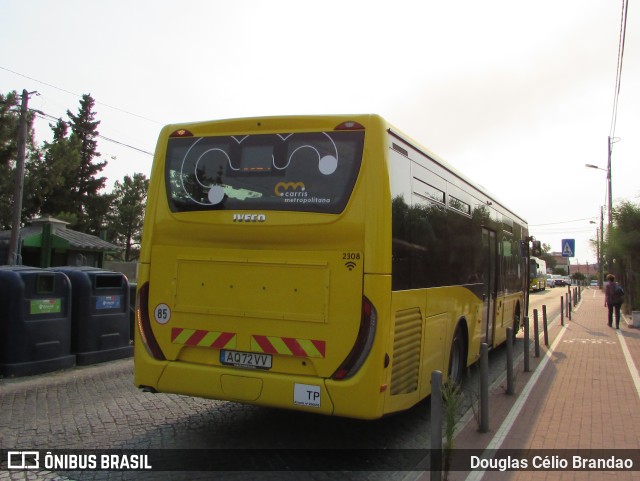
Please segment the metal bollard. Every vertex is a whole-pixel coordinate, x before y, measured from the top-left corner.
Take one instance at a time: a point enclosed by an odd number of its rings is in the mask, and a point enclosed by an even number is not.
[[[564,298],[562,295],[560,298],[561,310],[560,308],[561,322],[561,326],[564,326]]]
[[[489,408],[488,404],[489,394],[489,382],[488,377],[489,373],[488,352],[488,345],[482,342],[480,352],[481,357],[480,360],[480,418],[480,432],[485,433],[489,431]]]
[[[515,391],[514,384],[513,361],[513,340],[514,342],[513,328],[509,326],[506,330],[507,338],[507,388],[506,393],[509,395],[513,395]]]
[[[524,372],[529,372],[530,370],[529,362],[530,350],[530,334],[529,317],[525,315],[524,320],[524,352],[523,350],[524,358]]]
[[[432,390],[431,397],[431,438],[430,461],[431,481],[440,481],[442,476],[442,436],[443,414],[442,387],[442,372],[437,370],[432,372],[431,379],[431,386]]]
[[[569,290],[567,301],[568,320],[570,321],[572,318],[572,298],[571,293]]]
[[[535,356],[536,358],[540,357],[539,333],[538,313],[537,309],[533,309],[534,319],[534,340]]]
[[[547,312],[546,305],[542,305],[543,315],[543,328],[545,347],[549,347],[548,329],[548,325]]]

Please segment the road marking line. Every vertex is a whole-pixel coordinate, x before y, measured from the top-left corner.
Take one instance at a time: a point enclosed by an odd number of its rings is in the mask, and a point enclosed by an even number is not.
[[[618,328],[617,333],[624,356],[630,373],[633,380],[636,392],[640,398],[640,376],[637,369],[629,350],[626,341],[622,333]]]

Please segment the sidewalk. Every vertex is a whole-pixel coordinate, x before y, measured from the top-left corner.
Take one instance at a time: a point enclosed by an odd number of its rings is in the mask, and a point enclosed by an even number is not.
[[[594,289],[584,289],[581,302],[573,312],[571,321],[565,320],[565,327],[553,322],[549,329],[550,347],[546,349],[541,335],[541,358],[534,358],[533,339],[530,361],[531,372],[524,374],[522,361],[515,369],[517,375],[516,396],[506,396],[506,381],[490,395],[490,432],[480,434],[474,418],[456,436],[454,444],[455,449],[544,450],[562,450],[537,453],[553,462],[556,454],[569,460],[570,469],[572,457],[569,450],[613,449],[618,451],[605,453],[608,458],[613,454],[623,458],[633,457],[634,470],[605,471],[546,470],[529,466],[529,470],[456,472],[449,473],[449,480],[507,480],[512,481],[563,480],[640,479],[640,378],[637,373],[640,362],[640,330],[631,327],[622,319],[619,330],[608,327],[603,293]]]

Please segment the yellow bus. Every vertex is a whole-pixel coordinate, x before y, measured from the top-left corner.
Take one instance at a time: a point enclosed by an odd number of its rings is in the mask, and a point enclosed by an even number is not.
[[[466,368],[478,360],[480,343],[496,346],[506,340],[506,327],[518,328],[528,282],[522,243],[527,234],[527,223],[478,185],[376,115],[253,118],[168,125],[160,133],[152,169],[139,266],[136,314],[135,385],[146,391],[173,393],[370,420],[409,408],[430,394],[431,371],[443,371],[445,378],[459,382]]]
[[[547,282],[546,262],[543,260],[536,257],[530,257],[529,264],[529,275],[530,283],[529,287],[531,291],[536,292],[542,290],[546,290]]]

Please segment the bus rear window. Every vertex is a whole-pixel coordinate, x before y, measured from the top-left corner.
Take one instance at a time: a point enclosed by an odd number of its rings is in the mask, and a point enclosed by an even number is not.
[[[328,132],[270,134],[176,138],[169,138],[166,162],[166,183],[170,209],[175,212],[202,210],[269,210],[338,213],[342,212],[350,196],[361,165],[364,137],[364,131],[334,131]]]

